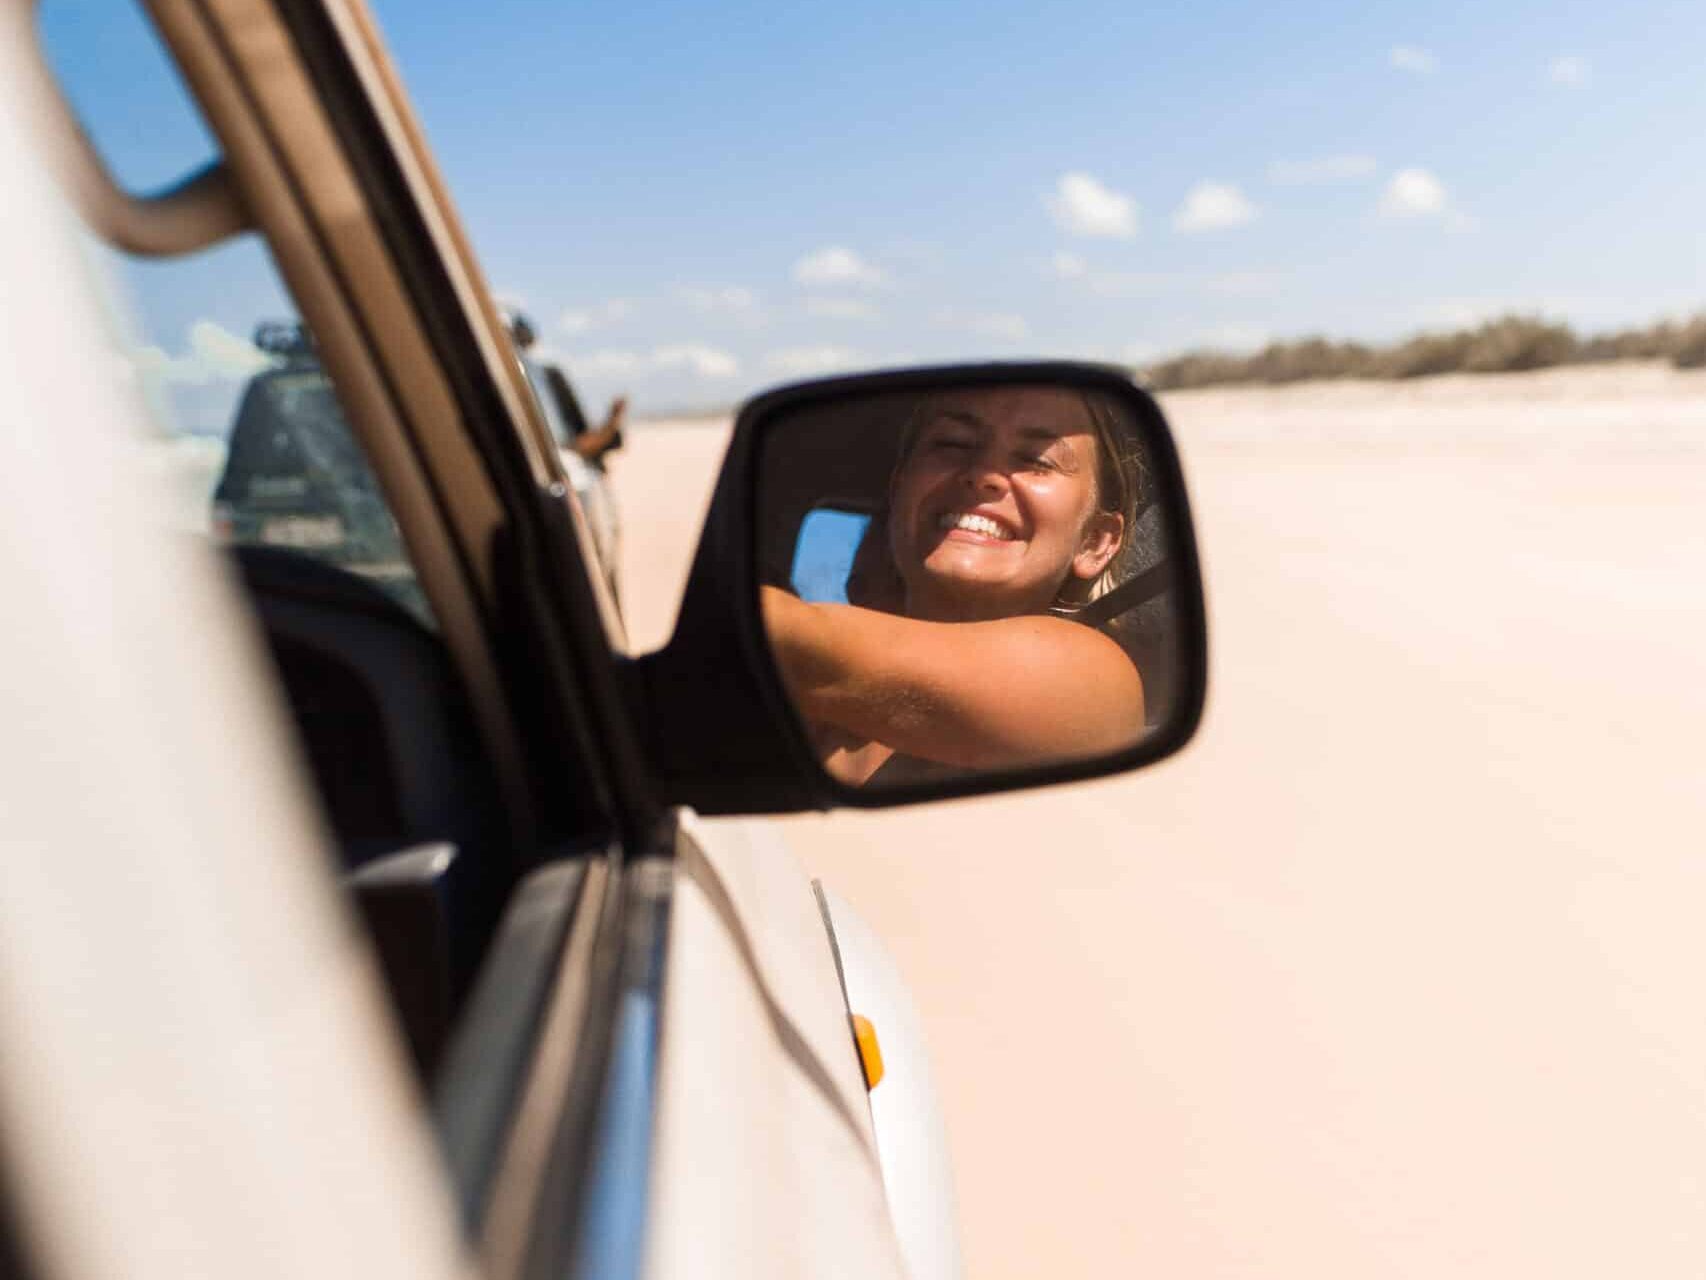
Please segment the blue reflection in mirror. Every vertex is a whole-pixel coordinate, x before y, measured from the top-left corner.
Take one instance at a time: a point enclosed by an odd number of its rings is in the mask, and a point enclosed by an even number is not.
[[[856,553],[871,519],[869,515],[824,507],[810,511],[803,522],[796,544],[790,578],[794,591],[803,600],[814,603],[848,603],[846,589]]]

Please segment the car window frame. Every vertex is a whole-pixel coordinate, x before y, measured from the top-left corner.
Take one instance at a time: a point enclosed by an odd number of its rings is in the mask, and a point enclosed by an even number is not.
[[[668,812],[658,803],[617,668],[615,610],[596,564],[594,543],[511,343],[368,14],[358,0],[157,0],[156,19],[220,143],[344,403],[346,417],[381,481],[474,702],[487,710],[486,735],[508,758],[520,869],[568,859],[604,869],[606,883],[626,886],[639,859],[674,848]],[[577,1013],[564,1025],[522,1027],[521,1077],[562,1095],[565,1118],[548,1181],[559,1188],[591,1185],[613,1032],[624,979],[620,942],[644,904],[636,894],[611,891],[578,916],[579,951],[546,954],[552,990],[581,987]],[[525,1235],[558,1252],[579,1211],[569,1204],[543,1205],[524,1181]]]
[[[162,35],[197,99],[337,386],[350,424],[380,480],[506,781],[507,802],[523,845],[596,816],[620,823],[608,766],[621,725],[587,713],[595,701],[576,682],[611,662],[620,619],[590,566],[593,544],[542,416],[366,10],[345,0],[231,0],[216,7],[164,0],[154,10]],[[554,615],[554,664],[515,653],[517,615],[544,606]],[[579,767],[541,777],[542,737]],[[588,584],[571,607],[558,597],[564,577]],[[563,529],[538,509],[551,503],[569,508]],[[601,618],[597,636],[582,621]]]

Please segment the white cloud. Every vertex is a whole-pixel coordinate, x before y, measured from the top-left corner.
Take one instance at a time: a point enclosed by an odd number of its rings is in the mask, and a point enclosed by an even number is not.
[[[1068,172],[1060,177],[1055,192],[1047,197],[1045,202],[1057,225],[1071,234],[1088,237],[1131,238],[1137,234],[1140,207],[1130,196],[1113,191],[1086,172]]]
[[[1555,59],[1549,64],[1548,77],[1553,83],[1571,87],[1581,86],[1587,82],[1591,73],[1591,68],[1587,60],[1576,56],[1563,56]]]
[[[687,368],[696,376],[708,378],[727,378],[739,373],[739,364],[733,356],[723,351],[700,344],[685,344],[658,348],[653,354],[653,362],[660,368]]]
[[[624,298],[612,298],[586,308],[565,310],[560,314],[557,327],[564,335],[574,336],[614,325],[627,318],[633,312],[633,304]]]
[[[730,354],[698,342],[657,347],[648,353],[618,349],[606,349],[582,355],[568,355],[565,362],[575,377],[631,377],[657,370],[685,370],[697,377],[715,379],[730,378],[739,372],[739,362]]]
[[[852,368],[864,362],[863,357],[853,349],[833,344],[782,349],[770,352],[763,360],[768,369],[787,376],[808,376]]]
[[[246,339],[233,334],[212,320],[203,319],[193,322],[187,332],[187,351],[174,357],[158,346],[146,346],[136,350],[130,361],[138,373],[164,384],[181,385],[203,385],[220,380],[235,381],[246,379],[277,363]]]
[[[1067,251],[1057,251],[1053,256],[1051,265],[1054,275],[1061,279],[1083,279],[1088,273],[1088,265],[1082,257]]]
[[[878,309],[871,303],[863,299],[846,297],[809,297],[805,303],[806,312],[815,317],[842,320],[874,320],[880,315]]]
[[[684,288],[678,291],[679,298],[694,310],[709,313],[718,312],[742,315],[749,315],[758,309],[759,298],[752,289],[736,286],[729,286],[721,288]]]
[[[1414,46],[1395,46],[1390,50],[1389,63],[1394,69],[1413,74],[1431,74],[1438,69],[1438,60],[1431,52]]]
[[[829,246],[796,260],[792,270],[793,279],[799,284],[814,287],[850,286],[867,288],[882,285],[886,278],[883,272],[866,261],[853,251],[843,246]]]
[[[1437,177],[1427,170],[1418,168],[1406,168],[1395,173],[1385,188],[1380,207],[1384,215],[1401,218],[1422,218],[1444,214],[1448,207],[1447,191]]]
[[[272,359],[260,351],[247,339],[236,336],[212,321],[198,320],[190,326],[189,343],[191,355],[215,376],[235,378],[249,376],[273,364]]]
[[[1257,216],[1257,209],[1236,185],[1202,181],[1188,192],[1184,202],[1174,215],[1173,224],[1175,230],[1186,234],[1237,227],[1247,224]]]
[[[1372,176],[1377,166],[1373,157],[1359,154],[1342,154],[1302,160],[1274,160],[1268,167],[1268,179],[1277,185],[1312,185],[1354,180]]]

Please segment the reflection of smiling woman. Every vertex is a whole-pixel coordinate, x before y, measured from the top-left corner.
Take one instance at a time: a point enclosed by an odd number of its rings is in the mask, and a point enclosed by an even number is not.
[[[863,607],[805,603],[776,588],[763,588],[764,616],[785,682],[819,743],[827,769],[842,781],[861,786],[875,774],[897,781],[933,773],[928,764],[977,769],[1088,755],[1131,745],[1143,725],[1143,687],[1133,663],[1110,637],[1046,611],[1085,598],[1130,534],[1130,505],[1113,410],[1097,396],[1051,387],[994,387],[936,396],[920,407],[890,484],[887,536],[895,573],[896,614]]]

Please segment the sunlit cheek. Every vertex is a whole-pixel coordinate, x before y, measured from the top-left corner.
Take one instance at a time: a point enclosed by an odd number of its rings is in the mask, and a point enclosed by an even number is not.
[[[1078,535],[1085,523],[1076,495],[1066,490],[1055,477],[1034,479],[1025,492],[1035,538],[1060,550],[1076,548]]]

